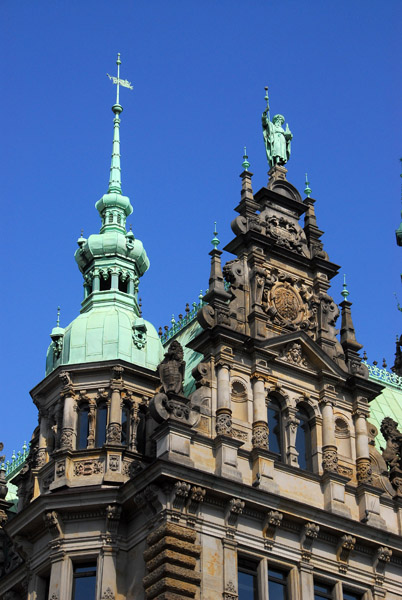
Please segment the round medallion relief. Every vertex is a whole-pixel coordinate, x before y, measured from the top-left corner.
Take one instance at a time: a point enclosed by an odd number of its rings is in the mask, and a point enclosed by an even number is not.
[[[302,307],[302,303],[297,292],[291,287],[289,283],[280,283],[275,285],[272,291],[272,301],[280,317],[284,320],[294,322],[300,318],[300,312]]]

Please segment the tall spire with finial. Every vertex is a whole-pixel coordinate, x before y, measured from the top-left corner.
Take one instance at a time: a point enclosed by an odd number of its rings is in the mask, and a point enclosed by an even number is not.
[[[121,194],[121,178],[120,155],[120,138],[119,136],[120,120],[119,116],[123,110],[122,106],[120,104],[119,99],[120,85],[133,89],[130,82],[120,79],[120,68],[121,62],[120,57],[120,53],[118,53],[116,62],[117,66],[117,77],[107,75],[116,85],[116,103],[112,106],[112,110],[115,115],[114,122],[114,126],[113,147],[111,163],[109,183],[108,193],[113,192]]]
[[[343,288],[341,293],[344,299],[340,304],[342,312],[340,336],[340,342],[345,354],[345,361],[348,367],[350,373],[365,376],[367,369],[362,363],[362,359],[358,353],[363,347],[356,339],[355,330],[352,319],[351,310],[352,303],[348,301],[349,291],[347,290],[346,277],[344,274]]]
[[[120,115],[124,109],[120,103],[120,86],[133,90],[133,87],[129,81],[120,78],[120,68],[121,62],[120,53],[117,56],[117,77],[107,74],[110,80],[117,86],[116,93],[116,103],[111,107],[115,116],[113,121],[114,125],[113,142],[110,172],[108,190],[106,194],[97,202],[96,206],[102,218],[102,227],[101,232],[110,229],[125,231],[125,225],[126,217],[132,213],[132,207],[129,198],[122,195],[121,172],[120,137]]]
[[[211,242],[213,246],[213,250],[209,253],[211,257],[211,266],[209,282],[209,289],[207,294],[203,298],[204,301],[210,304],[214,307],[219,305],[221,307],[225,306],[227,301],[232,296],[225,290],[220,257],[221,257],[222,253],[217,247],[220,242],[217,236],[216,223],[215,221],[214,228],[214,237]]]

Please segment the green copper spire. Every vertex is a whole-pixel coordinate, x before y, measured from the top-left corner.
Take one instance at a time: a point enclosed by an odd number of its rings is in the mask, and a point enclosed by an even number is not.
[[[347,298],[349,295],[349,291],[347,289],[346,279],[346,275],[344,273],[343,291],[342,289],[341,295],[343,296],[344,300],[347,300]]]
[[[121,194],[121,178],[120,155],[120,139],[119,134],[120,124],[120,120],[119,116],[123,110],[123,109],[119,102],[119,91],[120,85],[133,89],[130,82],[120,79],[120,68],[121,62],[120,57],[120,53],[118,53],[116,62],[117,66],[117,77],[115,77],[108,75],[111,80],[117,85],[116,96],[116,103],[113,105],[112,110],[115,115],[114,122],[114,126],[113,147],[111,163],[108,193],[113,192]]]
[[[308,176],[306,172],[305,175],[305,182],[306,186],[304,190],[304,192],[309,199],[312,192],[311,188],[309,186]]]
[[[116,103],[111,107],[115,117],[113,122],[114,124],[113,145],[110,172],[108,191],[95,205],[98,210],[102,219],[102,224],[101,233],[110,230],[126,232],[125,225],[126,219],[133,211],[129,198],[122,195],[120,155],[120,115],[123,109],[119,102],[119,90],[121,86],[133,89],[133,87],[129,81],[120,79],[120,64],[121,66],[120,54],[118,54],[117,61],[117,77],[107,74],[110,80],[117,85],[116,98]]]
[[[243,161],[242,165],[245,171],[248,171],[249,166],[250,168],[250,162],[249,164],[247,153],[246,146],[244,146],[244,150]]]
[[[212,245],[213,245],[214,249],[217,249],[217,247],[220,243],[220,241],[217,237],[216,224],[216,222],[214,222],[214,237],[211,241]]]

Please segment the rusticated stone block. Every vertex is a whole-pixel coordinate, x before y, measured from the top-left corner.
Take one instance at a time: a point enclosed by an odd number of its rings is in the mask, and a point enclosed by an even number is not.
[[[148,548],[143,552],[148,574],[143,578],[143,583],[147,600],[177,600],[185,598],[194,598],[200,585],[201,579],[200,572],[196,569],[197,561],[201,553],[201,546],[194,543],[197,535],[194,530],[174,523],[165,523],[147,537]]]
[[[161,552],[166,549],[179,552],[182,554],[197,557],[195,558],[199,557],[201,550],[201,546],[182,541],[172,537],[167,537],[159,540],[156,544],[144,551],[144,558],[146,562],[151,559]]]
[[[149,572],[151,572],[162,564],[168,563],[194,570],[196,566],[196,557],[187,555],[167,549],[163,550],[153,558],[147,561],[147,568]]]
[[[195,542],[196,536],[196,532],[192,529],[178,525],[173,523],[167,522],[162,525],[157,529],[153,532],[149,534],[147,538],[147,542],[148,546],[152,546],[154,544],[163,537],[168,536],[174,537],[181,540],[188,542]]]
[[[189,583],[180,581],[176,579],[170,578],[163,578],[145,590],[147,600],[153,600],[154,598],[159,597],[159,594],[166,593],[173,593],[179,597],[184,598],[194,598],[196,593],[197,587],[196,585]]]
[[[173,577],[177,578],[181,582],[187,582],[193,584],[198,584],[201,579],[200,574],[196,571],[174,565],[168,563],[161,565],[153,571],[148,575],[144,577],[143,582],[146,587],[151,586],[160,579],[166,578]]]

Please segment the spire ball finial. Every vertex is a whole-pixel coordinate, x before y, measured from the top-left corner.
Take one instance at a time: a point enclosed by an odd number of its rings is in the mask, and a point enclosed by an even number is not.
[[[56,327],[59,327],[60,325],[60,306],[58,306],[57,309],[57,316]]]
[[[250,168],[250,162],[249,164],[247,153],[246,146],[244,146],[244,150],[243,161],[242,165],[245,171],[248,171],[249,166]]]
[[[119,65],[121,64],[120,55],[120,53],[117,54],[117,59],[116,64]]]
[[[211,242],[214,248],[215,251],[220,243],[220,241],[217,236],[216,223],[217,223],[215,220],[214,225],[214,236]]]
[[[344,274],[343,290],[342,290],[341,294],[344,298],[344,300],[347,300],[347,298],[349,295],[349,291],[347,289],[346,279],[346,275]]]
[[[309,186],[308,176],[306,172],[305,174],[305,182],[306,186],[304,190],[304,192],[308,198],[309,198],[312,192],[311,188]]]

